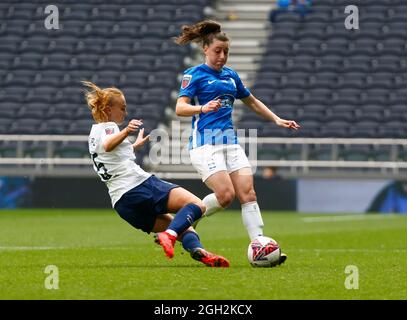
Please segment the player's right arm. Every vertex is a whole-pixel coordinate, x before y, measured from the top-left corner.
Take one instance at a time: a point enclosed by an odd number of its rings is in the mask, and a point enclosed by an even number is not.
[[[210,101],[204,105],[191,105],[191,99],[196,96],[200,89],[200,80],[199,71],[195,69],[188,69],[184,74],[181,84],[180,90],[177,101],[176,106],[176,115],[186,117],[191,116],[202,113],[207,113],[212,111],[216,111],[220,108],[221,104],[221,100]]]
[[[131,132],[135,132],[143,123],[139,120],[132,119],[125,128],[117,133],[114,133],[109,136],[104,140],[103,144],[103,148],[106,152],[110,152],[115,149],[118,145],[124,141]],[[107,131],[106,134],[108,134]]]
[[[213,111],[218,111],[218,110],[221,106],[221,100],[213,100],[202,106],[201,105],[197,106],[191,104],[191,99],[186,96],[182,96],[178,98],[176,106],[176,112],[177,116],[192,116],[196,114],[212,112]]]

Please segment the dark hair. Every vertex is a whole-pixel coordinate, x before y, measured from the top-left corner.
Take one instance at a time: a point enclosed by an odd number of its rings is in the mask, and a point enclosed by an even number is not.
[[[229,39],[225,33],[221,31],[221,26],[218,22],[210,20],[205,20],[193,25],[185,25],[181,27],[182,33],[178,37],[174,38],[175,43],[182,45],[192,42],[201,42],[202,46],[209,45],[216,39],[222,41],[229,41]]]

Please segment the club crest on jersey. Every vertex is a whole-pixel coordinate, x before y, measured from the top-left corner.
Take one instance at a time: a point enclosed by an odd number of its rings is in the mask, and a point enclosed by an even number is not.
[[[221,99],[221,108],[232,108],[234,103],[235,99],[232,95],[226,94],[225,95],[219,96],[214,99],[215,100],[219,99],[220,101]]]
[[[114,128],[106,128],[105,131],[106,135],[109,135],[114,133]]]
[[[192,77],[192,75],[184,75],[182,80],[181,87],[183,89],[185,89],[190,84]]]

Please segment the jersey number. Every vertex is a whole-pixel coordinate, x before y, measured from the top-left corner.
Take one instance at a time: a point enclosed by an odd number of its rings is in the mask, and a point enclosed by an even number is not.
[[[103,163],[98,162],[95,160],[99,154],[95,153],[93,154],[92,155],[92,160],[97,170],[98,175],[100,176],[103,181],[107,181],[113,176],[109,174],[108,175],[107,170]]]

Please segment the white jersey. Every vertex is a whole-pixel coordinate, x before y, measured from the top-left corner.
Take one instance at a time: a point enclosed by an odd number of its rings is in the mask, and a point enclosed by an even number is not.
[[[123,194],[135,187],[139,185],[152,175],[144,171],[140,166],[135,163],[135,156],[132,144],[127,138],[112,151],[106,152],[103,147],[104,141],[111,135],[120,132],[118,125],[113,122],[106,122],[93,125],[88,139],[89,149],[93,163],[94,169],[108,188],[113,207]]]

